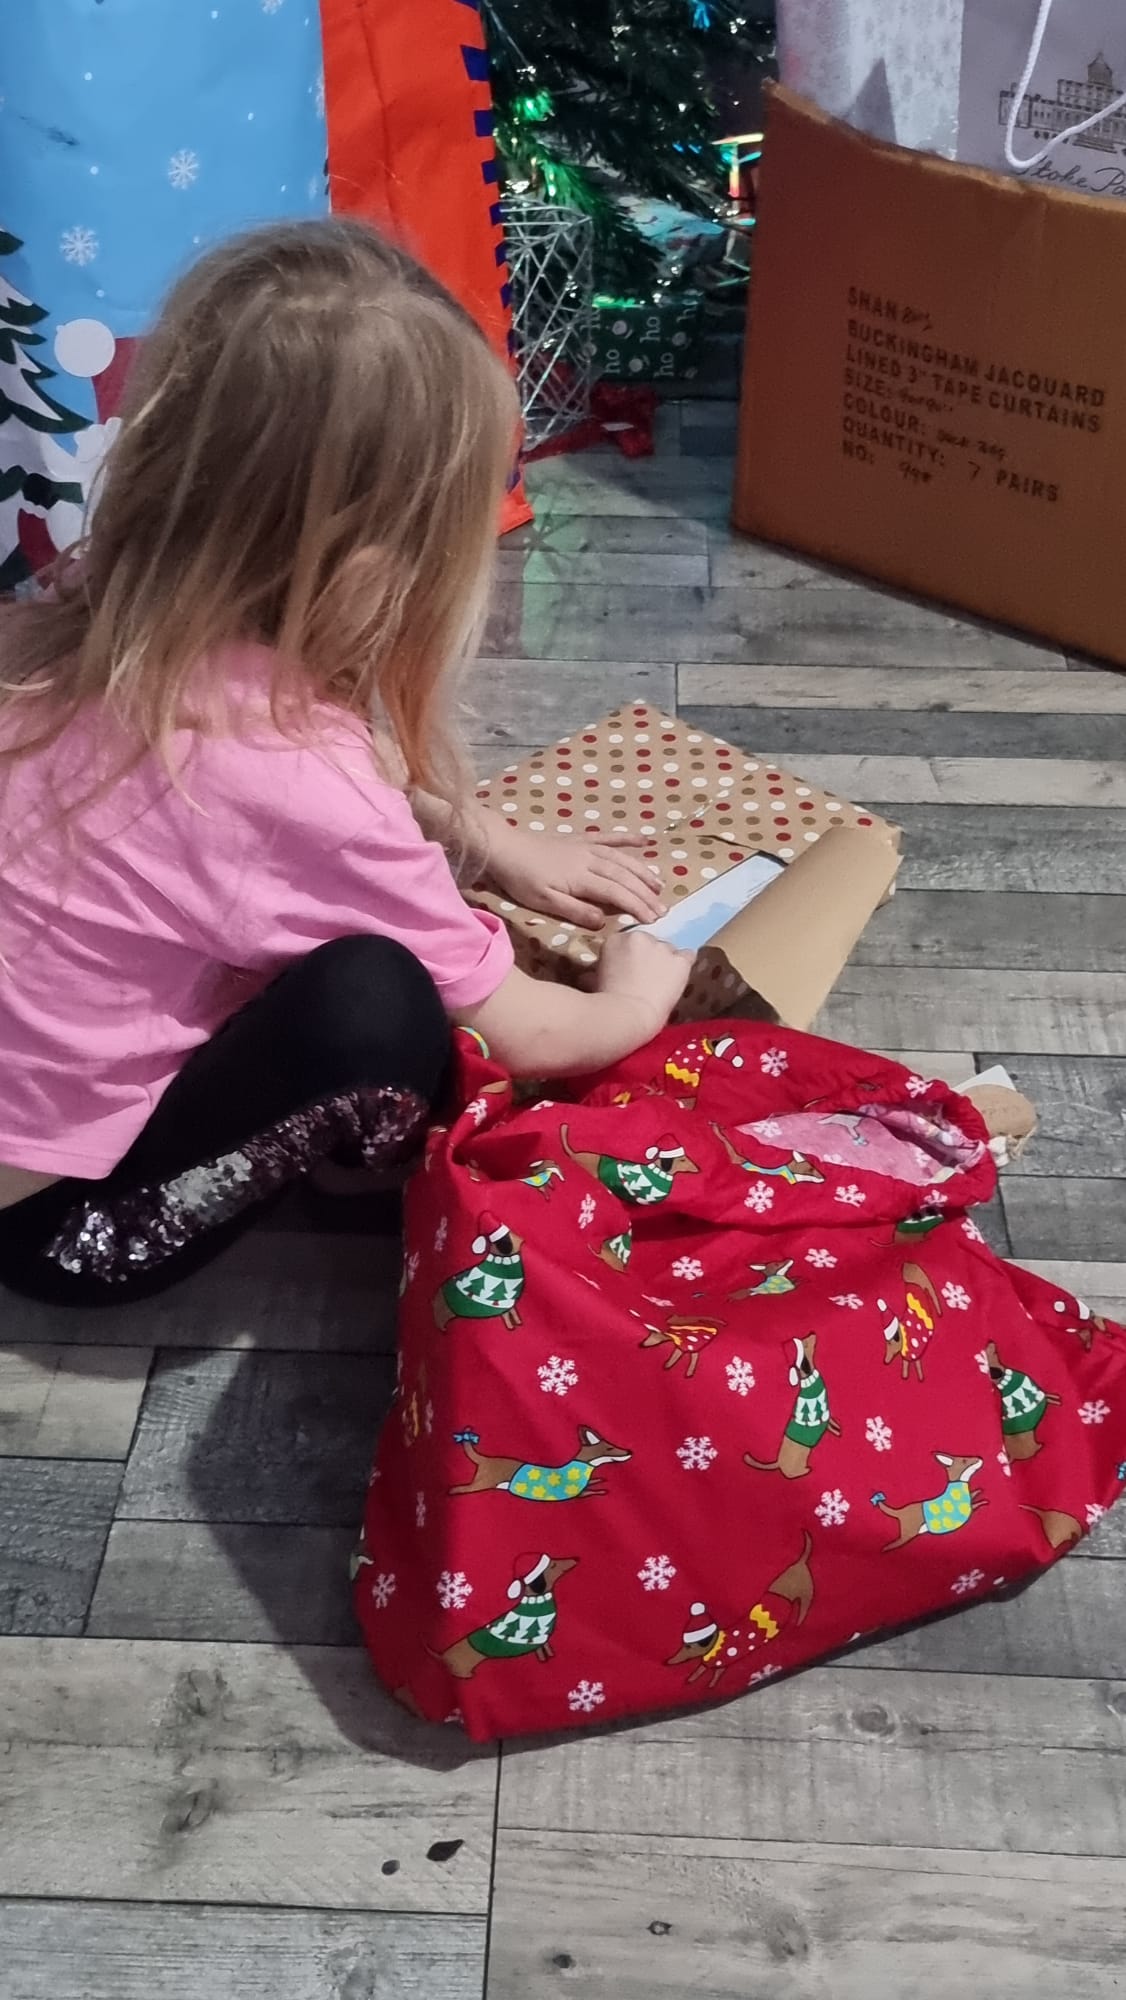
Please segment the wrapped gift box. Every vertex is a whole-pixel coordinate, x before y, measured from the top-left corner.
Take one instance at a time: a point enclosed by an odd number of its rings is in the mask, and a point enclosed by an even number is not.
[[[661,301],[647,300],[595,299],[592,316],[592,347],[595,377],[641,381],[689,379],[698,372],[703,338],[704,298],[698,291],[670,293]]]
[[[760,1013],[763,1003],[790,1026],[809,1027],[873,912],[891,892],[898,865],[898,830],[855,805],[830,797],[801,779],[642,703],[634,703],[507,768],[477,789],[481,800],[523,827],[553,832],[651,831],[648,857],[660,866],[672,909],[757,854],[769,857],[768,886],[722,923],[722,891],[713,891],[721,926],[702,947],[678,1019]],[[480,891],[475,899],[505,918],[521,967],[534,975],[583,986],[592,980],[603,936],[541,915]]]

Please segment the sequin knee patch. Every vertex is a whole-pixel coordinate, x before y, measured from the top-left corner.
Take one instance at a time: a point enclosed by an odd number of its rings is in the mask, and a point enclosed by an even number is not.
[[[236,1150],[190,1168],[166,1182],[130,1190],[108,1200],[83,1203],[69,1213],[44,1254],[69,1273],[120,1283],[175,1256],[200,1234],[230,1221],[247,1207],[258,1204],[344,1144],[356,1146],[365,1165],[382,1168],[410,1156],[430,1112],[426,1101],[409,1089],[383,1085],[342,1093],[293,1113]]]

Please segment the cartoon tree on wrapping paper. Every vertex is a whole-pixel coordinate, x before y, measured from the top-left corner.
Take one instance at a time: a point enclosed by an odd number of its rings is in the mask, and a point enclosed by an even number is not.
[[[80,479],[57,479],[34,467],[35,452],[28,449],[31,441],[22,434],[28,432],[43,438],[76,433],[88,428],[88,420],[55,400],[43,386],[55,377],[33,351],[45,345],[45,336],[35,330],[48,317],[46,309],[31,302],[0,273],[0,590],[10,590],[30,576],[33,566],[20,546],[20,511],[43,517],[59,503],[82,508],[84,496]],[[0,260],[21,249],[21,240],[0,228]]]

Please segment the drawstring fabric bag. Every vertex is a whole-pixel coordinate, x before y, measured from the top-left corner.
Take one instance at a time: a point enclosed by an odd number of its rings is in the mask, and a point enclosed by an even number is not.
[[[1126,1335],[1066,1293],[995,1256],[971,1216],[995,1191],[995,1168],[978,1110],[947,1088],[875,1056],[772,1026],[735,1022],[672,1030],[569,1100],[516,1106],[509,1080],[472,1035],[458,1032],[453,1122],[434,1131],[407,1195],[398,1395],[381,1437],[354,1572],[355,1607],[379,1677],[419,1717],[460,1722],[476,1741],[623,1717],[734,1695],[886,1629],[1010,1590],[1072,1548],[1119,1495],[1126,1475]]]

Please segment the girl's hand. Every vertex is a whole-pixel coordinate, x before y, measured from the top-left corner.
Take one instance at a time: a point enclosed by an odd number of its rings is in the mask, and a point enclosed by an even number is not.
[[[636,1002],[638,1008],[649,1012],[652,1018],[651,1035],[663,1027],[685,991],[695,960],[695,952],[682,950],[647,934],[635,930],[608,936],[602,948],[597,977],[597,988],[599,992]]]
[[[659,881],[639,851],[647,844],[644,835],[564,836],[532,833],[512,827],[491,812],[488,816],[488,879],[503,895],[525,906],[590,930],[604,927],[606,913],[624,913],[645,924],[665,913]]]

